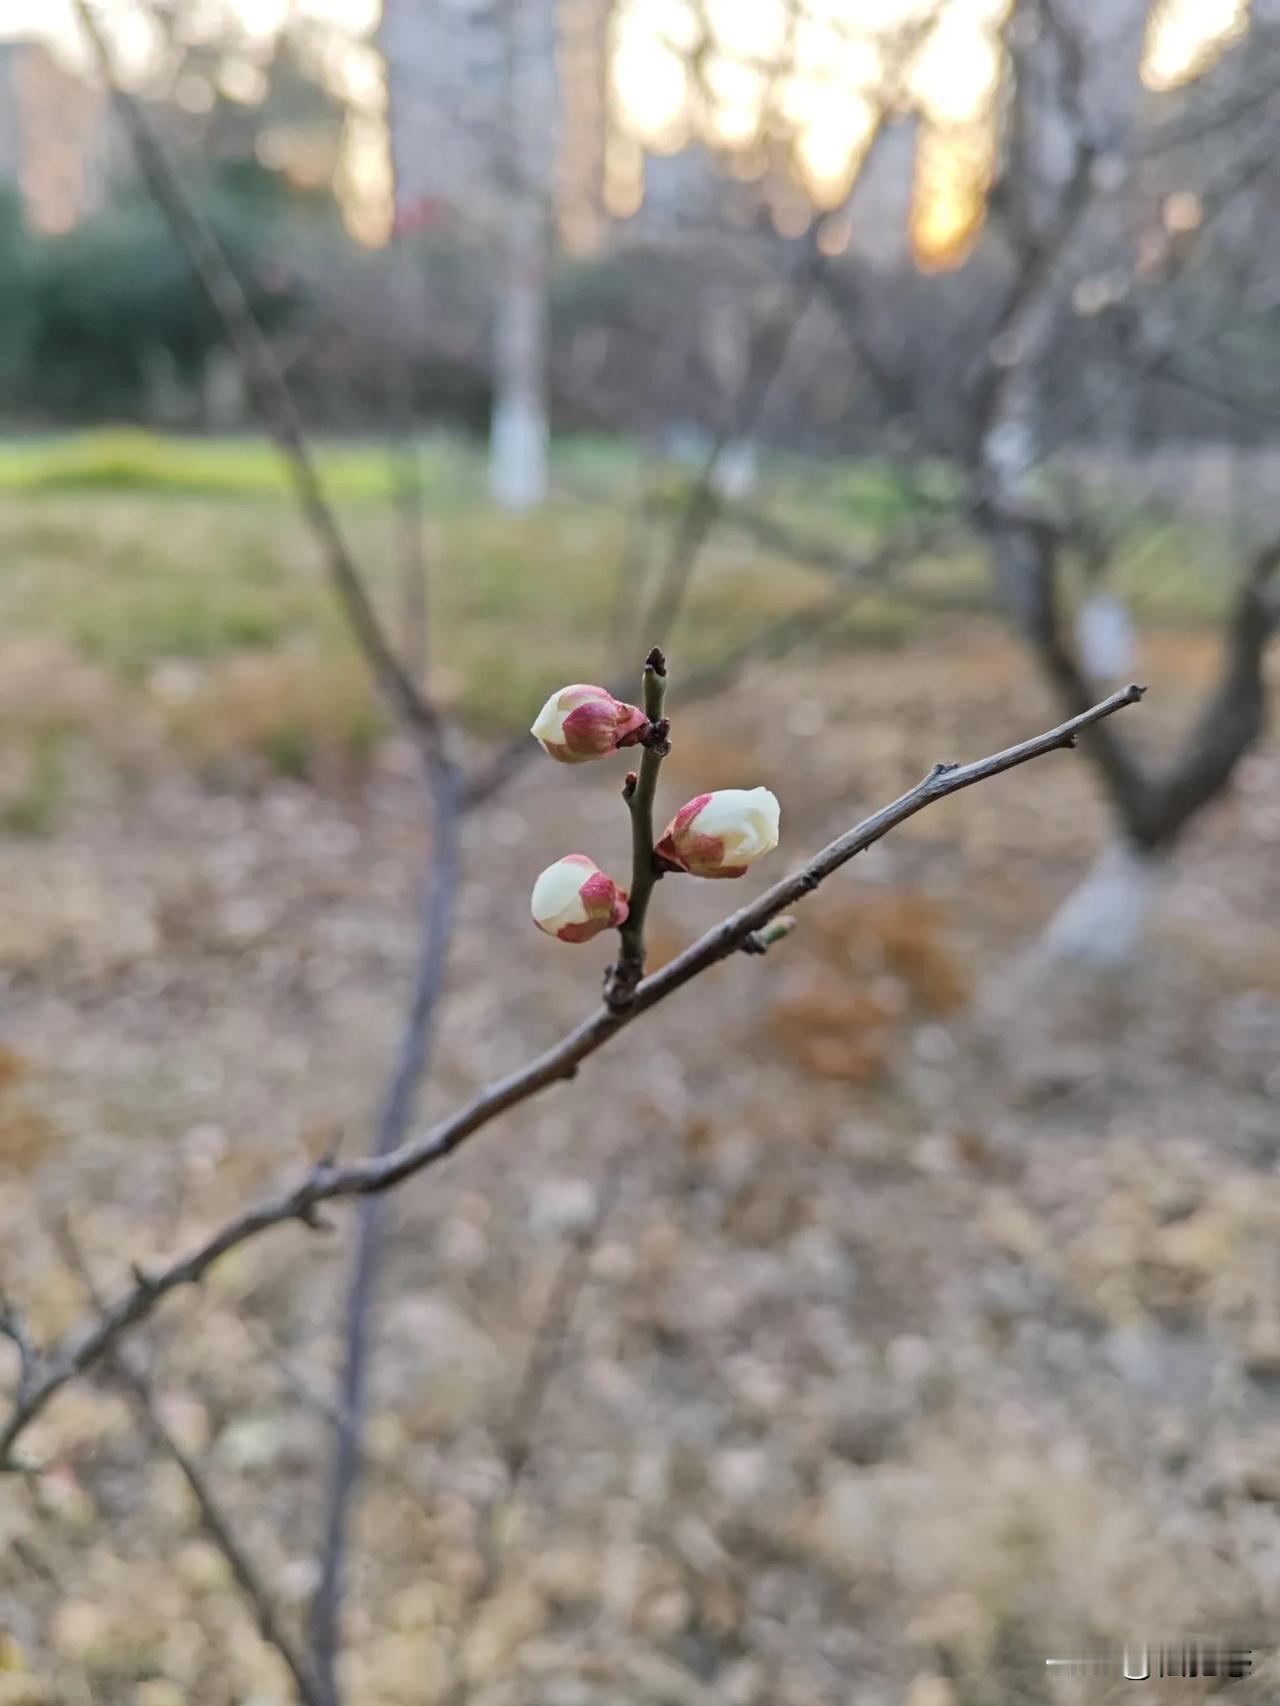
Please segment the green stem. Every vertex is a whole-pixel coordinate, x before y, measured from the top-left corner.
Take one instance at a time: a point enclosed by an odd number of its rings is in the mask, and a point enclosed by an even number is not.
[[[645,925],[649,903],[658,875],[654,857],[654,805],[660,764],[669,749],[665,739],[644,746],[634,789],[627,796],[631,816],[633,864],[628,917],[619,930],[620,950],[618,962],[611,968],[606,988],[606,1000],[615,1011],[627,1007],[643,974],[645,959]],[[646,662],[643,679],[643,707],[650,724],[657,724],[662,718],[667,681],[665,659],[656,647]]]

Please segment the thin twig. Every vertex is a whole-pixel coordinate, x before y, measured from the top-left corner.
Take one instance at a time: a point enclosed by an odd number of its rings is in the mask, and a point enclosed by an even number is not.
[[[74,8],[153,198],[166,218],[192,270],[226,332],[256,403],[263,426],[283,455],[293,483],[299,507],[320,548],[328,573],[376,682],[394,715],[426,754],[438,747],[442,730],[436,710],[420,692],[387,637],[324,489],[308,444],[297,403],[216,232],[192,202],[171,159],[137,100],[121,85],[113,54],[89,0],[73,0]]]
[[[317,540],[340,603],[381,693],[422,757],[435,817],[435,855],[426,891],[418,967],[405,1030],[374,1144],[375,1158],[396,1150],[405,1140],[427,1057],[430,1024],[443,982],[457,874],[457,838],[462,785],[448,752],[445,720],[387,636],[320,481],[295,398],[217,234],[194,206],[168,153],[137,101],[120,85],[110,48],[88,0],[73,1],[148,186],[224,328],[267,430],[285,458],[301,511]],[[375,1293],[383,1214],[375,1198],[362,1213],[347,1317],[341,1427],[337,1430],[320,1586],[313,1613],[320,1697],[325,1706],[335,1706],[338,1630],[349,1508],[359,1476],[364,1398],[369,1356],[369,1315]],[[416,503],[406,521],[420,538]],[[298,1209],[300,1219],[314,1221],[314,1205]],[[139,1278],[143,1296],[151,1282]]]
[[[817,240],[825,215],[813,217],[801,241],[799,270],[800,300],[795,302],[788,293],[756,339],[750,367],[733,408],[732,421],[719,432],[709,448],[683,508],[668,555],[641,622],[641,631],[661,645],[666,643],[682,611],[702,549],[721,509],[721,497],[716,485],[725,454],[732,443],[746,437],[757,428],[774,387],[783,372],[797,332],[812,299],[821,262]]]
[[[18,1379],[16,1391],[19,1403],[26,1396],[37,1377],[39,1364],[38,1354],[22,1314],[15,1302],[0,1292],[0,1337],[7,1339],[14,1345],[18,1358]]]
[[[0,1430],[0,1466],[9,1466],[12,1448],[27,1427],[68,1382],[92,1368],[130,1328],[150,1316],[162,1298],[185,1285],[198,1283],[222,1256],[271,1229],[295,1221],[314,1226],[320,1204],[375,1194],[394,1188],[447,1157],[476,1132],[547,1087],[572,1078],[581,1064],[633,1021],[740,948],[745,940],[816,890],[833,873],[905,821],[944,798],[1055,751],[1074,746],[1079,735],[1142,697],[1145,689],[1130,685],[1053,729],[984,758],[962,765],[938,765],[911,789],[827,845],[810,860],[712,928],[638,986],[633,1003],[621,1013],[602,1006],[551,1048],[484,1088],[464,1106],[385,1157],[340,1164],[323,1160],[293,1186],[238,1213],[187,1255],[138,1278],[96,1324],[67,1339],[44,1359],[39,1377]]]
[[[630,813],[632,833],[632,872],[628,916],[619,929],[619,959],[606,976],[605,1001],[615,1011],[628,1005],[643,974],[645,958],[645,926],[650,898],[660,873],[655,861],[654,805],[661,760],[669,753],[668,725],[663,713],[667,681],[666,659],[657,646],[649,654],[644,667],[643,682],[644,709],[649,722],[638,774],[629,774],[623,793]]]
[[[343,1367],[319,1581],[312,1609],[312,1642],[325,1706],[334,1706],[339,1697],[337,1666],[340,1649],[340,1614],[346,1566],[346,1546],[351,1508],[360,1478],[369,1370],[372,1354],[371,1325],[389,1205],[385,1197],[371,1196],[362,1206],[347,1304]],[[428,1066],[436,1016],[444,983],[459,875],[460,787],[452,768],[437,769],[434,788],[434,847],[425,885],[418,965],[397,1061],[375,1135],[372,1158],[384,1158],[403,1145],[412,1119],[418,1090]]]
[[[219,1502],[203,1470],[163,1421],[149,1381],[120,1347],[114,1345],[104,1356],[108,1372],[126,1389],[151,1439],[177,1464],[195,1500],[203,1527],[225,1559],[243,1595],[253,1609],[262,1639],[278,1652],[292,1674],[303,1706],[323,1706],[323,1698],[300,1652],[283,1626],[268,1587],[235,1532],[232,1519]],[[79,1277],[96,1309],[105,1316],[105,1305],[77,1239],[65,1218],[59,1218],[52,1229],[69,1267]]]

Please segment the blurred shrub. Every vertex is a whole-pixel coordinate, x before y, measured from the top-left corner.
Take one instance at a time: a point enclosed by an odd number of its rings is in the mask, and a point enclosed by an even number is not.
[[[64,234],[42,237],[26,231],[12,206],[0,211],[0,241],[17,259],[0,284],[0,369],[8,380],[11,405],[25,417],[53,421],[109,417],[143,419],[156,412],[158,393],[164,391],[198,416],[206,366],[222,334],[161,214],[141,189],[128,189]],[[293,274],[272,258],[280,237],[277,215],[294,205],[292,197],[282,204],[266,173],[241,168],[210,177],[194,190],[199,210],[220,236],[258,315],[269,329],[280,325],[296,304]]]

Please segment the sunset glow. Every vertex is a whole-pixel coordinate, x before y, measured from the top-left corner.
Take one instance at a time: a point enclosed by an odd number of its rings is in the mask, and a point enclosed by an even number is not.
[[[963,254],[980,225],[994,142],[993,97],[1001,70],[1000,30],[1012,0],[945,0],[935,16],[934,0],[809,0],[798,9],[783,0],[619,0],[612,72],[618,118],[624,132],[654,152],[673,153],[696,136],[729,149],[747,149],[766,126],[790,135],[798,171],[819,206],[837,207],[847,196],[874,125],[894,32],[915,24],[922,38],[909,60],[899,98],[923,115],[912,221],[915,251],[926,264],[949,264]],[[223,0],[208,7],[210,18],[231,17],[249,43],[270,41],[293,12],[330,24],[339,32],[326,76],[354,110],[341,186],[354,232],[368,242],[385,236],[386,166],[382,132],[383,76],[372,41],[381,0]],[[1156,0],[1144,59],[1143,79],[1152,90],[1168,90],[1200,72],[1247,27],[1248,0]],[[41,35],[77,66],[86,62],[69,0],[0,0],[0,35]],[[143,76],[157,44],[144,7],[131,0],[97,0],[123,65]],[[615,168],[614,205],[631,201],[634,170]],[[254,68],[246,63],[243,80],[247,89]],[[708,38],[698,41],[701,16]]]

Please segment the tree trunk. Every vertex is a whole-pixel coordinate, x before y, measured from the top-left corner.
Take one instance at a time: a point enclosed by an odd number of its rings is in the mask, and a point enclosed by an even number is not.
[[[1141,848],[1127,841],[1116,841],[1103,850],[1083,880],[1063,902],[1043,933],[1042,946],[1050,959],[1098,972],[1117,971],[1131,964],[1138,953],[1149,920],[1165,881],[1168,861],[1163,853]]]
[[[493,400],[490,434],[490,494],[506,510],[530,510],[544,502],[548,483],[548,253],[557,155],[556,6],[549,0],[505,0],[507,130],[498,236],[501,249],[493,347]]]
[[[496,312],[494,359],[494,394],[490,449],[490,489],[495,503],[510,510],[532,509],[543,502],[547,488],[548,427],[546,397],[546,269],[545,234],[540,207],[526,204],[513,210],[505,237],[507,252]]]

